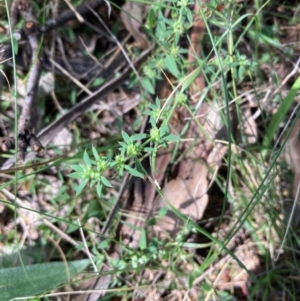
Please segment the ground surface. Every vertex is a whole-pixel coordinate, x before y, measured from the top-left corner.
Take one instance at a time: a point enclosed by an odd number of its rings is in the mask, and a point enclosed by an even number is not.
[[[36,2],[32,7],[30,2],[17,0],[10,5],[9,20],[15,34],[14,50],[16,55],[13,61],[7,15],[0,24],[2,73],[1,78],[1,112],[0,127],[3,146],[0,197],[0,245],[1,257],[0,284],[6,285],[8,273],[21,290],[8,288],[2,300],[50,293],[71,300],[212,300],[299,300],[299,217],[298,187],[300,175],[299,148],[299,27],[300,21],[299,7],[292,1],[155,1],[150,5],[132,2],[79,1],[67,3],[62,1]],[[53,270],[61,271],[62,278],[53,274]],[[27,277],[20,277],[27,267]],[[54,261],[62,265],[53,267]]]

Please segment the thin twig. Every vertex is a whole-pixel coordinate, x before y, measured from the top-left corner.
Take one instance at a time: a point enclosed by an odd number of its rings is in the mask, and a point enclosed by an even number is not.
[[[82,23],[84,22],[84,20],[80,13],[78,12],[77,11],[74,7],[68,0],[64,0],[64,1],[70,9],[74,14],[79,22]]]
[[[66,70],[58,64],[51,58],[49,58],[49,60],[55,68],[56,68],[62,72],[62,74],[63,74],[71,80],[86,93],[90,96],[94,94],[87,88],[78,80],[74,77]]]
[[[98,270],[93,259],[93,255],[90,252],[88,248],[88,247],[84,234],[79,218],[77,220],[79,227],[80,234],[84,245],[85,251],[86,249],[86,254],[87,254],[90,260],[94,270],[96,274],[98,274]]]
[[[59,15],[57,18],[53,19],[47,21],[44,26],[41,26],[40,31],[45,33],[55,29],[59,27],[76,18],[76,14],[71,10],[68,10]],[[93,0],[86,3],[80,5],[75,8],[76,12],[82,16],[86,15],[86,14],[90,13],[90,8],[95,9],[96,9],[102,5],[104,1],[102,0]]]
[[[88,6],[91,10],[91,11],[99,21],[105,29],[111,36],[112,38],[118,46],[123,54],[126,60],[136,75],[139,80],[140,80],[140,78],[139,74],[134,66],[134,65],[130,59],[129,58],[124,48],[117,38],[116,38],[106,25],[101,18],[93,9]]]

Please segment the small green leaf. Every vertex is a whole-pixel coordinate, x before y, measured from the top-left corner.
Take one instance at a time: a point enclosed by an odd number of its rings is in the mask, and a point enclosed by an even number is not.
[[[193,15],[190,9],[186,8],[187,18],[190,24],[192,25],[194,21]]]
[[[78,230],[79,229],[79,225],[73,224],[69,224],[69,225],[66,231],[67,234],[73,233],[73,232]]]
[[[74,88],[72,91],[71,89],[69,96],[70,94],[69,98],[70,97],[71,104],[74,105],[76,104],[76,100],[78,99],[77,92]]]
[[[122,131],[122,136],[125,142],[128,144],[132,142],[129,136],[126,132]]]
[[[139,172],[135,169],[132,168],[128,165],[126,165],[125,168],[130,174],[136,177],[140,177],[140,178],[144,179],[144,174]]]
[[[84,161],[87,166],[91,166],[91,161],[89,156],[86,150],[85,150],[83,158]]]
[[[145,229],[142,229],[141,232],[139,244],[139,246],[141,250],[145,250],[147,247],[147,242],[146,233]]]
[[[123,177],[124,173],[124,167],[121,167],[118,171],[119,176],[122,177]],[[0,188],[1,190],[1,186]]]
[[[151,27],[155,26],[156,22],[157,22],[156,18],[156,14],[153,8],[152,7],[149,11],[147,19],[148,23],[148,26]]]
[[[195,280],[195,277],[193,273],[189,273],[188,276],[188,288],[191,289],[192,289],[194,280]]]
[[[180,142],[181,140],[181,138],[180,137],[176,135],[171,134],[169,135],[165,137],[164,136],[164,140],[174,142]]]
[[[86,180],[83,180],[77,188],[76,191],[76,196],[78,196],[80,194],[87,184],[89,180],[88,179],[84,179]]]
[[[158,216],[161,217],[165,217],[166,216],[168,212],[168,208],[164,207],[162,207],[158,212]]]
[[[82,172],[74,172],[70,174],[67,176],[71,178],[81,179],[82,177]]]
[[[238,78],[240,82],[244,79],[246,70],[245,66],[240,66],[238,70]]]
[[[151,94],[155,94],[155,91],[152,83],[148,78],[144,77],[143,79],[142,77],[141,83],[144,89]]]
[[[103,84],[105,80],[103,77],[99,77],[97,78],[96,78],[93,82],[91,86],[93,87],[97,87]]]
[[[106,239],[102,241],[98,244],[97,248],[100,249],[107,249],[110,245],[108,240]]]
[[[103,176],[101,176],[101,183],[107,187],[112,187],[111,183]]]
[[[18,53],[19,46],[18,42],[14,37],[13,40],[13,51],[16,56]]]
[[[176,61],[174,57],[175,56],[169,55],[167,55],[167,57],[165,59],[166,66],[171,73],[177,78],[179,77],[179,72]]]
[[[97,193],[97,194],[100,198],[101,197],[102,189],[102,185],[100,181],[97,183],[96,189]]]
[[[144,170],[143,167],[138,159],[139,158],[135,158],[135,167],[137,171],[141,174],[144,174]]]
[[[83,167],[79,165],[71,165],[70,167],[74,170],[78,172],[83,172]]]
[[[189,75],[185,81],[184,82],[182,86],[181,92],[185,91],[190,85],[191,83],[195,82],[195,80],[198,76],[202,70],[202,65],[201,65],[190,74]]]
[[[93,146],[92,145],[92,150],[95,160],[99,160],[100,158],[98,153],[95,147]]]
[[[145,133],[138,133],[140,134],[136,134],[131,137],[132,141],[135,141],[144,139],[148,137],[149,135]]]

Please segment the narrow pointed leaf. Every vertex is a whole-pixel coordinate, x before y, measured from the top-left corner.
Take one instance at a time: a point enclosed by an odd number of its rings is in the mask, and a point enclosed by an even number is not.
[[[130,166],[126,165],[125,168],[130,174],[136,177],[139,177],[143,179],[144,177],[144,175],[136,170],[136,169],[131,168]]]
[[[111,183],[105,178],[106,177],[101,176],[101,183],[107,187],[112,187]]]
[[[122,136],[124,140],[127,144],[131,143],[131,140],[129,136],[126,132],[122,131]]]
[[[88,183],[88,179],[86,179],[82,181],[77,188],[76,193],[77,196],[80,194],[87,184]]]
[[[91,166],[91,161],[87,152],[85,150],[84,154],[83,159],[85,163],[87,166]]]

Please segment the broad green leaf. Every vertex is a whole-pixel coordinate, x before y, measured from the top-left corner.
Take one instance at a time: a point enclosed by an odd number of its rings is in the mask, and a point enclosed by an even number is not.
[[[145,77],[143,79],[142,77],[141,83],[144,89],[151,94],[155,94],[155,91],[153,85],[149,79]]]
[[[284,119],[288,111],[293,103],[295,97],[297,93],[300,89],[300,77],[298,77],[288,94],[283,100],[281,105],[278,109],[278,110],[272,118],[270,123],[267,129],[265,139],[264,137],[263,145],[267,147],[269,146],[272,140],[274,135],[278,129],[280,124]]]
[[[1,290],[0,297],[0,301],[7,301],[18,297],[35,296],[44,294],[56,288],[84,270],[89,265],[90,261],[86,259],[80,260],[69,262],[67,266],[65,262],[53,262],[33,265],[22,267],[23,266],[3,269],[0,270],[0,286]]]
[[[167,55],[165,59],[165,62],[166,66],[171,73],[177,78],[179,77],[179,72],[176,61],[174,57],[175,56],[169,55]]]
[[[125,168],[130,174],[136,177],[140,177],[140,178],[144,179],[144,175],[145,174],[141,173],[135,169],[131,168],[130,166],[126,165]]]

